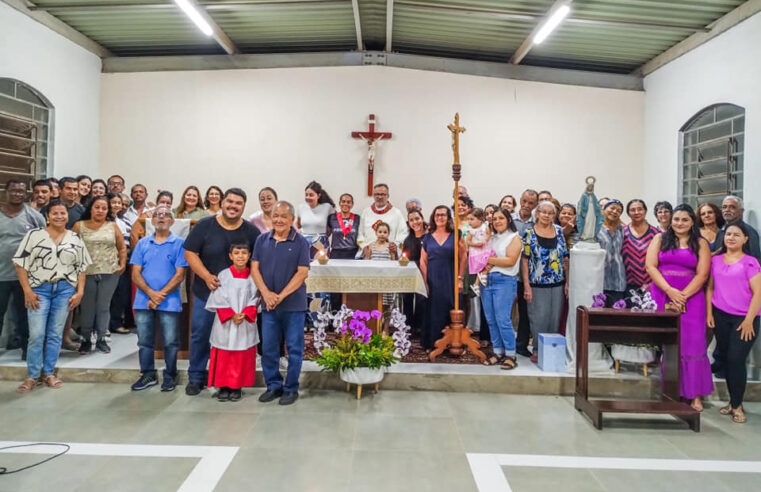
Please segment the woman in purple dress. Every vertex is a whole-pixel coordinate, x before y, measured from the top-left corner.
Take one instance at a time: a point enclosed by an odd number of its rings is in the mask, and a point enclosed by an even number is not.
[[[646,269],[652,280],[651,293],[660,311],[667,308],[682,311],[681,320],[680,345],[681,352],[680,363],[680,393],[682,397],[691,401],[691,405],[695,410],[703,411],[702,397],[712,393],[713,385],[705,338],[706,316],[706,303],[704,287],[710,271],[711,257],[708,243],[701,237],[694,211],[688,204],[682,204],[674,208],[670,227],[664,232],[655,236],[649,246],[646,259]]]

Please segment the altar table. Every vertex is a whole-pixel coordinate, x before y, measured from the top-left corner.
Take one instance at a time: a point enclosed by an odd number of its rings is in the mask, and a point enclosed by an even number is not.
[[[327,264],[321,265],[315,260],[311,263],[306,285],[308,293],[329,292],[343,293],[342,302],[352,309],[369,310],[377,309],[382,312],[382,293],[417,293],[427,297],[427,292],[423,278],[416,264],[412,262],[403,267],[397,261],[381,260],[352,260],[330,259]],[[379,332],[379,326],[376,320],[371,320],[371,328],[375,333]]]

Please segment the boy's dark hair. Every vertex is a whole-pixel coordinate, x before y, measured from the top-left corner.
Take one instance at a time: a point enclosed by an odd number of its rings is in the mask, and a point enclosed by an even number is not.
[[[245,243],[231,243],[230,247],[228,252],[231,253],[236,249],[244,249],[249,252],[249,255],[251,253],[251,249],[249,245]]]

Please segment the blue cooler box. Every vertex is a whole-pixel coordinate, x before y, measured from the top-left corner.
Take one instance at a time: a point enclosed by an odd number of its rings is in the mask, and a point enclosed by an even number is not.
[[[564,336],[559,334],[545,333],[538,333],[538,366],[542,371],[551,372],[566,372],[566,341]]]

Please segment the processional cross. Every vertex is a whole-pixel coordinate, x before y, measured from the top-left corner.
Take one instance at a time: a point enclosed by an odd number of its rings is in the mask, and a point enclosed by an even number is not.
[[[479,358],[482,362],[486,360],[486,356],[480,349],[480,344],[470,336],[474,333],[465,324],[465,312],[459,308],[460,289],[458,284],[463,278],[459,277],[460,267],[459,239],[455,235],[453,260],[454,264],[454,309],[450,311],[450,323],[442,332],[442,336],[434,344],[434,350],[429,353],[429,360],[433,362],[444,350],[448,350],[452,355],[460,356],[464,354],[466,349]],[[452,148],[453,154],[452,175],[454,182],[453,200],[456,206],[459,193],[459,182],[461,175],[461,166],[459,158],[459,135],[467,130],[459,124],[459,113],[455,113],[454,123],[447,126],[452,135]],[[454,213],[454,234],[458,235],[459,227],[459,215]]]
[[[375,115],[370,113],[368,121],[369,129],[368,131],[356,131],[351,133],[351,137],[361,139],[368,144],[368,196],[372,196],[375,154],[378,142],[383,139],[389,139],[392,137],[392,133],[388,132],[375,132]]]

